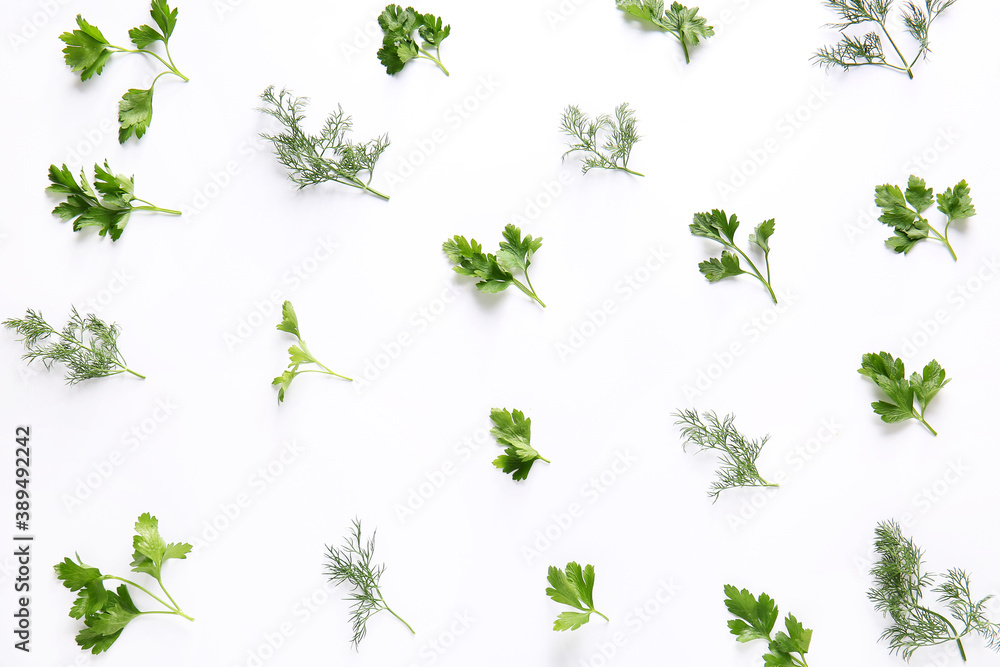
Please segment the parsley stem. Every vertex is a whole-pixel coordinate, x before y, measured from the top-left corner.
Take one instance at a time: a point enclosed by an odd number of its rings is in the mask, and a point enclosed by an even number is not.
[[[194,620],[182,613],[176,606],[172,606],[145,588],[127,579],[126,579],[112,575],[105,575],[104,578],[118,580],[130,585],[143,592],[167,608],[180,615],[184,616],[190,620]]]
[[[140,53],[150,55],[157,59],[165,66],[169,68],[171,72],[185,81],[188,82],[189,78],[185,76],[173,65],[172,61],[169,63],[157,54],[155,52],[143,49],[129,49],[113,45],[109,45],[110,48],[116,49],[121,52],[134,53]]]
[[[594,609],[593,612],[597,614],[603,618],[610,623],[610,619],[602,613]]]
[[[133,207],[133,210],[142,210],[160,212],[175,215],[182,215],[181,211],[158,207],[145,200],[136,197],[134,200],[142,202],[148,206],[143,206]]]
[[[537,295],[534,290],[527,287],[522,283],[515,278],[511,278],[514,284],[520,288],[525,294],[536,300],[543,308],[547,306]],[[525,274],[526,279],[528,274]]]
[[[182,616],[190,621],[194,621],[194,619],[188,616],[181,611],[179,606],[166,589],[162,583],[161,579],[157,578],[157,581],[161,589],[173,605],[174,609],[175,609],[177,614]]]
[[[424,55],[423,56],[419,55],[415,58],[421,58],[430,60],[437,64],[438,67],[444,72],[446,76],[450,76],[450,74],[443,64],[440,59],[440,55],[439,48],[437,51],[438,57],[436,57],[427,51],[417,46],[417,50]]]
[[[951,221],[949,220],[945,227],[945,232],[943,235],[935,229],[925,220],[924,221],[927,225],[929,230],[934,233],[938,240],[945,244],[954,261],[957,261],[957,256],[948,239],[948,227]]]
[[[689,64],[690,60],[688,48],[686,41],[682,35],[680,39],[685,57],[686,63]]]
[[[768,277],[766,280],[762,275],[747,254],[737,246],[726,243],[726,245],[740,253],[748,263],[753,270],[753,274],[767,289],[774,303],[778,303],[776,296],[769,282],[770,279],[769,264],[768,262]],[[765,261],[768,261],[766,253],[765,255]]]
[[[939,434],[930,425],[924,418],[922,415],[918,415],[915,412],[914,415],[935,437]]]
[[[332,371],[324,365],[317,361],[316,363],[326,370],[304,369],[296,371],[297,374],[300,373],[312,372],[332,375],[345,380],[349,381],[353,381],[353,379],[337,373]]]

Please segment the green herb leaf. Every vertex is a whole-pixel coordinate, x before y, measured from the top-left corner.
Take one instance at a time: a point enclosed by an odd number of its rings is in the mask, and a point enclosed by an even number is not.
[[[77,15],[76,19],[79,29],[64,33],[59,37],[66,45],[63,50],[65,62],[73,72],[79,72],[82,81],[86,81],[96,74],[100,76],[105,65],[113,52],[107,47],[111,46],[98,28],[88,23],[81,15]]]
[[[776,304],[777,300],[772,287],[769,263],[770,239],[775,229],[775,219],[767,220],[758,225],[749,237],[749,242],[764,254],[765,272],[761,272],[747,254],[735,246],[735,235],[740,223],[735,215],[727,216],[725,211],[715,209],[710,212],[696,213],[689,228],[692,235],[711,240],[724,246],[729,250],[724,250],[719,258],[713,258],[699,263],[699,269],[709,282],[716,283],[726,278],[746,274],[751,275],[762,283]],[[740,262],[740,256],[749,264],[749,270],[744,270]]]
[[[491,412],[491,419],[495,426],[490,431],[501,446],[506,447],[505,454],[500,456],[492,463],[505,473],[511,474],[514,481],[526,479],[535,460],[549,461],[540,455],[535,449],[530,446],[530,434],[531,422],[530,418],[525,418],[522,412],[518,410],[511,412],[506,409],[493,408]]]
[[[282,307],[282,321],[275,327],[280,331],[294,335],[298,341],[298,345],[293,345],[288,349],[289,357],[288,369],[272,380],[272,385],[278,387],[278,399],[279,403],[283,402],[285,394],[294,378],[302,373],[315,372],[329,375],[352,382],[352,379],[332,371],[318,360],[309,350],[299,332],[298,318],[291,302],[286,300]],[[308,364],[318,367],[300,370],[300,366]]]
[[[442,244],[442,250],[453,265],[453,270],[459,274],[479,278],[476,286],[479,291],[486,293],[494,293],[501,292],[513,285],[540,304],[545,307],[532,286],[527,270],[531,263],[531,256],[542,246],[542,237],[534,238],[529,235],[521,238],[521,230],[512,224],[508,224],[503,233],[504,241],[500,243],[500,250],[496,255],[483,253],[481,245],[473,239],[469,240],[462,236],[457,235]],[[514,270],[523,272],[526,284],[519,281],[513,275]]]
[[[689,46],[697,45],[701,40],[714,36],[714,29],[708,25],[706,19],[698,15],[699,7],[689,8],[678,2],[673,2],[669,9],[665,9],[663,0],[616,0],[617,7],[635,18],[647,21],[665,31],[674,34],[681,43],[685,56],[686,62],[690,63]]]
[[[575,562],[569,562],[564,571],[554,566],[548,568],[548,580],[550,587],[546,588],[546,594],[554,601],[580,610],[580,612],[561,612],[554,624],[554,631],[575,630],[590,620],[591,613],[595,613],[607,620],[606,616],[594,608],[593,589],[595,581],[595,573],[593,565],[582,566]]]
[[[812,631],[804,628],[793,615],[788,614],[785,619],[786,632],[778,631],[772,640],[771,634],[779,614],[778,605],[764,592],[757,598],[746,589],[741,590],[728,584],[723,588],[726,595],[725,604],[730,613],[738,618],[727,621],[731,633],[742,643],[758,640],[768,641],[768,653],[762,657],[766,666],[801,667],[806,666],[805,655],[809,649]],[[791,654],[799,654],[797,659]]]
[[[445,27],[441,19],[431,14],[421,14],[411,7],[404,10],[399,6],[390,3],[377,19],[384,34],[382,47],[377,54],[380,61],[386,68],[388,74],[393,75],[401,71],[407,62],[414,59],[423,59],[432,60],[446,75],[450,74],[441,61],[440,52],[441,42],[450,35],[450,25]],[[424,43],[419,46],[413,34],[415,29]],[[435,49],[435,54],[429,53],[427,49]]]
[[[638,135],[634,113],[626,102],[615,109],[615,118],[603,113],[593,120],[574,105],[566,107],[561,118],[561,131],[572,139],[568,150],[563,154],[563,158],[575,152],[583,153],[582,173],[586,174],[593,168],[623,171],[638,176],[645,175],[627,168],[633,146],[642,138]]]
[[[894,423],[913,418],[921,422],[932,434],[937,435],[936,431],[928,424],[924,417],[927,406],[945,384],[949,383],[944,370],[936,360],[932,360],[924,368],[922,374],[914,373],[907,380],[902,359],[894,359],[890,353],[883,352],[864,354],[862,358],[862,367],[857,371],[872,380],[892,402],[876,401],[871,404],[874,411],[887,423]],[[919,413],[913,406],[914,397],[917,397],[920,408]]]

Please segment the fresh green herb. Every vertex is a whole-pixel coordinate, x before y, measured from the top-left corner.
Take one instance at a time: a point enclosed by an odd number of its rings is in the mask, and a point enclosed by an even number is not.
[[[993,650],[1000,651],[1000,625],[989,620],[986,605],[994,596],[987,596],[977,601],[973,599],[970,589],[970,576],[962,569],[951,569],[943,576],[924,572],[923,551],[909,538],[905,537],[899,524],[893,521],[879,523],[875,531],[875,550],[879,559],[870,572],[874,579],[874,584],[867,594],[876,610],[892,620],[892,624],[882,632],[881,640],[889,640],[891,654],[898,654],[908,661],[917,649],[955,641],[964,662],[967,656],[961,639],[970,634],[979,634]],[[945,581],[930,590],[938,595],[938,601],[947,608],[956,623],[930,608],[923,598],[925,590],[939,576]]]
[[[593,564],[582,568],[577,562],[569,562],[564,571],[554,566],[549,566],[547,579],[551,587],[546,588],[546,594],[557,603],[567,605],[581,611],[577,612],[568,611],[560,613],[553,625],[555,631],[575,630],[589,621],[592,613],[596,613],[607,621],[608,617],[594,608],[593,589],[595,581],[595,574]]]
[[[181,211],[161,208],[134,196],[134,177],[114,174],[106,160],[104,166],[94,164],[95,178],[93,188],[88,181],[85,172],[81,168],[79,185],[65,164],[60,168],[53,164],[49,169],[49,178],[51,185],[46,189],[51,192],[68,195],[65,201],[56,206],[52,212],[65,221],[73,220],[73,231],[79,231],[87,227],[98,227],[100,237],[110,234],[112,241],[118,240],[124,231],[132,211],[152,211],[181,216]],[[136,206],[133,202],[142,202],[146,206]]]
[[[694,410],[682,410],[672,414],[679,420],[674,423],[683,427],[681,430],[684,449],[689,444],[696,445],[698,454],[703,451],[714,450],[718,452],[719,467],[717,471],[717,479],[713,483],[708,494],[716,502],[722,491],[738,487],[778,487],[763,479],[756,467],[756,460],[770,436],[766,435],[760,440],[749,440],[733,426],[735,416],[730,414],[720,419],[714,411],[703,412],[701,416]]]
[[[638,176],[645,175],[627,168],[633,146],[642,138],[637,134],[634,113],[625,102],[616,108],[614,120],[610,115],[603,114],[592,120],[576,106],[571,105],[564,110],[561,121],[561,131],[573,140],[563,157],[578,151],[584,153],[582,171],[585,175],[590,169],[597,168],[612,170],[620,170]]]
[[[864,354],[862,358],[862,366],[857,372],[870,378],[892,401],[876,401],[871,404],[874,411],[884,422],[894,423],[913,418],[919,420],[935,437],[937,433],[923,417],[927,406],[944,385],[952,380],[946,378],[945,371],[935,359],[931,361],[923,368],[923,374],[913,373],[907,380],[902,359],[894,359],[891,354],[884,352]],[[919,413],[912,404],[915,396],[919,405]]]
[[[749,242],[763,252],[766,275],[762,274],[747,254],[735,245],[734,236],[740,223],[735,215],[727,217],[724,211],[715,209],[708,213],[696,213],[689,229],[693,235],[709,239],[721,244],[725,247],[735,251],[747,261],[751,271],[743,271],[738,255],[724,250],[720,258],[713,258],[699,263],[699,269],[709,282],[715,283],[726,278],[746,274],[751,275],[760,281],[766,288],[774,303],[778,303],[771,285],[771,277],[769,263],[769,238],[773,235],[775,228],[774,219],[767,220],[758,225],[749,237]]]
[[[904,72],[913,80],[912,68],[921,57],[926,58],[930,51],[928,35],[931,24],[942,12],[954,4],[957,0],[942,0],[906,1],[902,14],[905,30],[920,45],[916,54],[910,61],[905,57],[887,28],[888,16],[893,4],[892,0],[825,0],[825,6],[839,14],[840,21],[826,25],[842,32],[841,41],[835,45],[822,47],[811,59],[823,68],[841,67],[846,71],[856,67],[872,65]],[[898,60],[899,65],[887,61],[880,34],[873,30],[862,36],[844,34],[850,27],[874,23],[888,40]]]
[[[169,40],[175,27],[178,10],[170,8],[165,0],[152,0],[150,14],[157,28],[146,25],[130,29],[129,35],[136,49],[125,48],[110,44],[98,28],[88,23],[81,15],[77,16],[78,29],[64,33],[59,37],[66,45],[63,51],[66,64],[75,72],[79,72],[82,82],[101,74],[106,63],[114,53],[140,53],[152,56],[168,68],[156,76],[148,89],[130,89],[124,94],[119,106],[119,140],[121,144],[133,135],[138,139],[144,135],[152,119],[152,107],[153,89],[159,78],[166,74],[172,74],[186,81],[190,80],[175,67],[169,51]],[[147,48],[157,42],[163,42],[166,59]]]
[[[501,292],[513,284],[545,308],[545,305],[537,295],[531,283],[527,270],[531,263],[531,257],[542,246],[542,237],[534,238],[529,235],[521,239],[521,230],[512,224],[508,224],[503,233],[504,241],[500,243],[500,249],[496,255],[483,253],[481,245],[474,240],[470,240],[458,235],[444,242],[443,249],[448,258],[454,265],[453,270],[462,275],[480,278],[476,286],[481,292],[490,293]],[[526,285],[514,278],[512,273],[517,270],[524,273]]]
[[[908,253],[919,241],[930,238],[942,242],[947,248],[953,259],[957,261],[957,256],[948,239],[950,225],[955,220],[971,218],[977,214],[970,198],[970,189],[965,180],[937,195],[938,210],[946,216],[946,223],[941,234],[921,215],[935,200],[933,189],[927,188],[924,179],[911,174],[905,194],[899,186],[887,184],[875,188],[875,203],[883,212],[878,220],[894,228],[895,234],[886,241],[886,245],[898,253]]]
[[[494,466],[509,474],[512,473],[513,480],[517,481],[526,479],[535,460],[550,462],[530,446],[530,440],[531,420],[518,410],[511,412],[506,409],[493,408],[490,417],[495,426],[491,430],[499,445],[505,447],[505,454],[501,455],[493,462]]]
[[[269,86],[260,97],[269,105],[258,110],[275,118],[287,129],[279,135],[261,134],[263,138],[273,143],[278,161],[288,169],[290,179],[301,189],[308,186],[330,181],[365,191],[387,201],[388,196],[370,187],[376,162],[389,145],[388,135],[363,143],[354,143],[345,137],[353,125],[351,117],[346,115],[341,107],[328,116],[319,136],[306,134],[301,127],[308,98],[296,98],[288,90],[282,90],[276,98],[273,86]],[[364,172],[368,176],[364,180],[358,175]]]
[[[389,4],[379,17],[378,22],[384,34],[383,43],[377,54],[381,63],[385,66],[388,74],[393,75],[402,70],[406,63],[414,59],[426,59],[434,62],[448,77],[449,73],[441,61],[440,50],[441,42],[450,35],[450,25],[443,25],[442,19],[430,14],[421,14],[410,7],[404,10],[395,4]],[[413,36],[415,29],[423,42],[421,46]],[[432,55],[428,49],[434,49],[436,55]]]
[[[649,22],[663,30],[675,35],[682,45],[686,61],[690,64],[689,46],[697,45],[700,39],[706,39],[715,35],[713,27],[708,25],[706,19],[698,15],[699,7],[689,8],[675,1],[667,11],[663,0],[616,0],[617,7],[633,17]]]
[[[288,350],[290,359],[288,369],[272,381],[272,385],[279,386],[278,395],[279,403],[283,402],[284,396],[292,381],[299,374],[310,372],[331,375],[349,381],[353,379],[332,371],[313,356],[299,332],[297,316],[291,302],[286,300],[282,307],[283,321],[277,325],[277,329],[293,335],[297,338],[299,344],[291,346]],[[308,369],[300,370],[301,364],[314,364],[320,369]]]
[[[24,319],[8,319],[2,325],[16,332],[28,351],[21,358],[29,362],[39,359],[48,370],[57,362],[65,364],[68,370],[66,381],[71,385],[88,379],[111,376],[127,372],[142,379],[146,377],[127,367],[124,357],[118,348],[119,327],[115,324],[108,325],[93,314],[82,317],[74,306],[70,320],[60,333],[47,323],[40,312],[28,309]]]
[[[811,641],[812,630],[806,628],[790,613],[785,616],[785,627],[788,632],[778,631],[772,640],[771,633],[779,614],[778,608],[774,601],[764,592],[757,598],[746,589],[740,590],[733,586],[727,584],[724,588],[726,596],[725,604],[730,613],[738,618],[727,621],[731,633],[737,637],[737,641],[744,643],[756,640],[766,640],[768,644],[768,653],[763,656],[764,664],[769,667],[808,667],[805,657]]]
[[[73,618],[83,620],[85,626],[76,637],[77,644],[95,654],[108,650],[119,637],[129,622],[141,615],[156,614],[170,614],[180,616],[190,621],[195,620],[182,611],[163,585],[161,570],[168,559],[185,559],[193,546],[186,543],[166,543],[159,533],[157,518],[146,513],[139,516],[135,526],[136,535],[132,538],[134,551],[131,571],[145,574],[155,579],[166,599],[166,601],[139,584],[121,577],[102,574],[97,568],[84,564],[77,554],[75,561],[68,557],[62,562],[54,566],[58,579],[70,590],[79,593],[68,614]],[[141,611],[133,603],[128,586],[144,593],[163,606],[165,610]],[[115,591],[108,591],[103,583],[108,580],[123,582]]]
[[[353,590],[348,600],[352,600],[351,615],[353,634],[352,643],[356,649],[367,632],[366,622],[373,615],[383,610],[387,611],[398,619],[414,634],[413,628],[387,605],[379,587],[380,579],[385,569],[384,564],[372,564],[375,533],[363,544],[361,533],[361,522],[355,518],[352,531],[344,540],[341,548],[327,547],[325,571],[331,581],[337,585],[348,583]]]

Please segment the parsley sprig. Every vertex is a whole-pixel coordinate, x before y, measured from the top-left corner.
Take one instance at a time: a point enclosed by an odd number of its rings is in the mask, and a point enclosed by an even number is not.
[[[663,0],[616,0],[617,7],[635,18],[646,21],[667,32],[674,34],[682,45],[686,61],[690,63],[689,47],[699,44],[700,39],[706,39],[715,35],[713,27],[708,25],[705,18],[698,15],[699,7],[689,8],[678,2],[673,2],[667,10]]]
[[[88,379],[111,376],[127,372],[141,379],[146,377],[127,367],[124,357],[118,348],[119,327],[113,323],[109,325],[92,314],[83,317],[73,306],[70,320],[60,332],[46,322],[40,312],[28,309],[23,319],[12,318],[5,321],[2,326],[17,332],[27,351],[21,358],[27,361],[41,360],[47,370],[57,363],[63,363],[67,368],[66,382],[71,385]]]
[[[128,623],[142,615],[165,614],[180,616],[190,621],[195,620],[183,612],[163,585],[162,568],[166,561],[172,559],[185,559],[193,546],[186,543],[166,543],[159,533],[157,519],[146,512],[135,521],[134,551],[131,571],[148,575],[156,581],[166,600],[134,581],[113,575],[102,574],[98,568],[84,564],[77,554],[75,561],[68,557],[54,567],[57,577],[67,589],[79,593],[68,614],[73,618],[83,620],[85,627],[77,634],[76,641],[84,650],[90,649],[93,654],[107,651],[119,637]],[[132,601],[129,586],[144,593],[164,607],[164,610],[140,611]],[[103,583],[110,580],[123,582],[115,591],[108,591]]]
[[[930,51],[929,42],[930,25],[957,0],[910,0],[905,3],[902,16],[906,32],[920,45],[913,59],[906,59],[887,27],[888,17],[894,0],[825,0],[826,7],[838,13],[840,21],[826,25],[842,32],[841,42],[831,46],[826,46],[817,51],[812,58],[815,63],[827,69],[840,66],[845,70],[869,65],[886,68],[906,73],[910,79],[914,78],[912,68],[921,57],[926,58]],[[889,42],[898,60],[898,65],[887,60],[879,32],[870,31],[860,36],[844,33],[850,28],[874,23]]]
[[[122,234],[133,211],[151,211],[181,216],[180,211],[158,207],[149,202],[134,195],[134,176],[129,177],[114,173],[106,160],[104,166],[94,165],[94,187],[89,183],[85,171],[81,168],[79,185],[65,163],[61,168],[53,164],[49,169],[49,184],[46,191],[67,195],[66,200],[55,207],[51,212],[66,221],[73,220],[73,231],[80,231],[87,227],[97,227],[100,236],[110,235],[112,241],[117,241]],[[135,202],[146,204],[137,206]]]
[[[264,134],[260,135],[272,143],[280,163],[288,169],[290,179],[301,189],[308,186],[330,181],[367,192],[386,201],[390,197],[370,187],[376,163],[390,143],[387,135],[362,143],[355,143],[346,137],[353,127],[352,119],[338,105],[338,110],[328,116],[319,135],[308,135],[301,126],[305,118],[304,111],[308,104],[308,98],[296,98],[286,89],[275,95],[274,86],[270,86],[260,95],[266,104],[260,111],[275,118],[286,128],[278,135]]]
[[[740,224],[735,214],[727,218],[725,211],[715,209],[708,213],[696,213],[689,228],[694,236],[710,239],[739,254],[748,264],[751,270],[747,271],[741,267],[739,256],[728,250],[722,252],[721,258],[713,258],[699,263],[698,268],[708,281],[714,283],[730,277],[746,274],[751,275],[764,285],[776,305],[777,299],[771,284],[771,275],[769,263],[769,238],[773,235],[775,228],[775,219],[767,220],[758,225],[749,237],[750,244],[757,247],[763,254],[765,266],[765,273],[761,272],[747,254],[735,244],[734,236]]]
[[[768,653],[763,656],[764,664],[769,667],[808,667],[805,657],[811,643],[812,629],[807,629],[790,613],[785,616],[785,631],[778,631],[772,639],[771,634],[779,614],[779,610],[774,600],[765,593],[756,598],[748,589],[738,589],[734,586],[727,585],[723,588],[726,595],[725,604],[730,613],[738,618],[727,621],[732,634],[742,643],[758,640],[768,641]]]
[[[563,159],[576,151],[584,154],[582,168],[584,174],[594,168],[623,171],[638,176],[645,175],[627,168],[633,146],[641,139],[637,132],[634,112],[626,102],[615,109],[615,118],[603,113],[592,120],[575,105],[568,106],[563,112],[561,120],[561,131],[572,139],[568,149],[563,155]]]
[[[546,594],[555,602],[566,605],[578,610],[561,612],[554,623],[553,630],[558,631],[575,630],[588,622],[593,612],[608,621],[608,617],[595,609],[593,597],[595,574],[594,566],[588,564],[585,568],[576,562],[569,562],[564,571],[554,566],[549,566],[547,579],[550,585],[546,590]]]
[[[924,179],[910,175],[905,193],[899,186],[888,184],[877,186],[875,190],[875,203],[882,211],[879,221],[894,228],[895,235],[886,240],[886,245],[897,253],[907,253],[920,241],[928,238],[944,243],[955,262],[957,256],[949,240],[950,225],[956,220],[972,218],[976,212],[971,200],[970,189],[965,180],[937,195],[938,210],[947,217],[942,233],[933,227],[922,214],[935,202],[934,190],[927,188]]]
[[[980,635],[991,649],[1000,652],[1000,625],[989,620],[986,604],[992,599],[992,595],[976,600],[970,592],[971,577],[962,569],[950,569],[943,576],[924,572],[923,550],[916,546],[912,539],[903,535],[900,525],[894,521],[878,523],[875,532],[875,550],[879,559],[869,572],[875,581],[868,594],[877,611],[891,619],[892,624],[883,631],[880,639],[889,641],[890,653],[901,655],[906,661],[920,648],[955,642],[964,662],[967,656],[961,639],[972,634]],[[926,591],[939,576],[945,580],[930,590],[947,609],[954,622],[934,609],[923,599]]]
[[[717,452],[719,465],[716,482],[714,481],[708,494],[715,502],[724,490],[740,487],[777,487],[778,484],[768,483],[757,470],[756,462],[763,447],[769,439],[768,434],[759,440],[748,439],[734,427],[735,416],[730,414],[720,419],[714,411],[707,411],[700,415],[694,410],[682,410],[672,414],[678,419],[674,424],[682,427],[681,431],[684,449],[689,443],[697,447],[696,453],[712,450]]]
[[[105,65],[114,53],[139,53],[152,56],[168,68],[156,76],[148,89],[128,89],[119,104],[119,140],[121,144],[133,135],[138,139],[144,135],[152,119],[153,88],[160,77],[170,73],[186,82],[190,80],[178,70],[173,61],[169,48],[169,40],[175,28],[178,10],[170,8],[165,0],[152,0],[150,14],[156,26],[144,25],[129,30],[129,37],[137,48],[132,49],[111,44],[96,26],[91,25],[79,14],[76,19],[78,29],[64,33],[59,37],[66,45],[63,50],[66,64],[75,72],[79,72],[82,82],[101,74]],[[163,42],[166,59],[148,48],[157,42]]]
[[[532,286],[528,272],[532,255],[542,246],[542,237],[534,238],[529,235],[521,237],[521,230],[513,224],[508,224],[503,233],[504,238],[496,255],[483,253],[481,245],[473,239],[468,241],[464,236],[457,235],[443,243],[443,251],[454,265],[453,270],[459,274],[479,278],[476,286],[479,291],[486,293],[495,293],[503,291],[512,284],[545,308],[545,303],[540,299]],[[513,277],[514,270],[523,272],[526,285]]]
[[[394,4],[389,4],[377,19],[384,34],[383,43],[377,54],[381,63],[385,66],[388,74],[393,75],[402,70],[407,62],[416,59],[426,59],[434,62],[449,77],[449,72],[442,63],[440,52],[441,42],[450,35],[450,25],[443,25],[442,19],[431,14],[423,14],[410,7],[406,9]],[[415,29],[423,41],[420,45],[413,35]],[[434,49],[434,55],[428,49]]]
[[[294,335],[299,343],[288,348],[289,358],[288,370],[283,371],[281,375],[273,379],[272,385],[279,387],[278,394],[279,403],[283,402],[286,391],[295,377],[303,373],[320,373],[329,375],[349,381],[354,381],[350,378],[334,372],[313,356],[299,332],[297,315],[291,302],[286,300],[282,307],[282,321],[275,327],[279,330]],[[299,369],[304,364],[312,364],[320,368]]]
[[[415,635],[413,628],[386,604],[380,588],[380,579],[385,569],[385,564],[373,564],[375,532],[366,542],[362,538],[362,529],[360,520],[354,518],[351,533],[344,539],[341,548],[327,546],[325,571],[330,581],[338,585],[346,583],[353,589],[348,600],[352,601],[351,610],[351,619],[353,631],[352,645],[357,649],[367,633],[367,622],[370,617],[384,609],[399,620]]]
[[[505,453],[494,460],[493,465],[505,473],[512,474],[512,479],[517,481],[526,479],[534,462],[538,460],[551,463],[530,445],[531,433],[531,419],[525,417],[522,411],[492,408],[490,418],[494,425],[491,429],[491,433],[496,439],[499,445],[505,447]]]
[[[945,371],[936,360],[931,360],[924,368],[922,374],[914,372],[907,380],[903,359],[894,359],[890,353],[883,352],[863,354],[862,366],[857,372],[870,378],[886,395],[891,401],[876,401],[871,404],[874,411],[884,422],[895,423],[913,418],[919,421],[936,437],[937,432],[931,427],[924,417],[927,406],[936,395],[951,379],[946,377]],[[913,404],[915,397],[919,406],[919,413]]]

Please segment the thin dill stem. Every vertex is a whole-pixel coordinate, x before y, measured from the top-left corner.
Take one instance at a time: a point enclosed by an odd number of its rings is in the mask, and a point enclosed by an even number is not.
[[[912,71],[908,65],[907,67],[907,61],[897,46],[891,35],[884,24],[881,22],[877,22],[888,39],[893,48],[905,67],[905,70],[911,80],[914,78]]]

